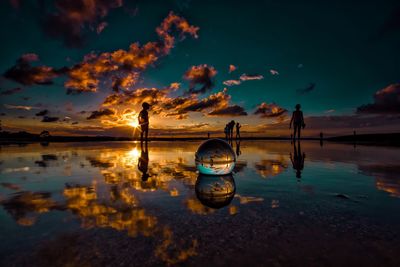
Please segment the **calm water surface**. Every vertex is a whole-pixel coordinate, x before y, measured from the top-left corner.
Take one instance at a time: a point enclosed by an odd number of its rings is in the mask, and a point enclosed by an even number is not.
[[[31,144],[24,146],[2,146],[0,152],[0,198],[1,202],[0,215],[0,263],[5,266],[44,265],[59,261],[55,266],[68,266],[189,264],[194,265],[207,262],[219,265],[229,262],[239,265],[253,262],[294,265],[298,257],[318,265],[335,262],[339,264],[349,261],[355,264],[362,262],[361,255],[353,256],[360,251],[371,250],[369,263],[388,266],[397,264],[395,255],[400,253],[398,238],[400,234],[400,150],[396,148],[342,145],[330,143],[320,146],[319,142],[304,141],[300,144],[268,141],[243,141],[239,144],[233,143],[238,159],[233,175],[227,178],[218,177],[214,180],[201,176],[195,171],[194,154],[200,142],[150,142],[147,150],[134,142],[88,143]],[[352,258],[347,255],[346,248],[336,250],[326,243],[341,241],[355,250]],[[223,254],[219,252],[221,247],[227,248]],[[218,194],[208,194],[212,188]],[[270,251],[271,255],[266,254],[261,251]]]

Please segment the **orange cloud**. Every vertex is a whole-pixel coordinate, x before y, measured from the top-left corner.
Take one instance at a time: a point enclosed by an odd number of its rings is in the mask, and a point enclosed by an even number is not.
[[[264,102],[259,105],[254,113],[255,115],[259,115],[263,118],[281,117],[282,116],[287,112],[287,110],[279,106],[274,103],[270,103],[270,104]]]
[[[236,70],[238,68],[236,66],[231,64],[230,66],[229,64],[229,73],[230,73]]]
[[[198,27],[192,26],[183,18],[176,15],[171,11],[161,24],[156,30],[160,40],[153,42],[149,42],[141,46],[137,43],[132,43],[128,50],[121,49],[111,52],[105,52],[98,55],[91,53],[85,56],[82,62],[68,68],[55,69],[45,66],[31,66],[30,61],[38,59],[31,54],[25,55],[18,60],[16,65],[9,69],[4,75],[7,78],[25,85],[42,84],[53,84],[53,79],[61,75],[66,75],[67,79],[64,84],[67,89],[67,93],[74,94],[84,92],[96,92],[101,82],[107,81],[109,77],[114,77],[112,88],[116,91],[120,88],[127,89],[136,83],[142,71],[156,62],[159,58],[168,54],[175,43],[175,39],[171,32],[173,28],[177,29],[182,39],[187,34],[197,38]],[[82,16],[87,16],[91,17],[92,8],[86,7],[84,14],[77,13],[78,19]],[[97,1],[93,1],[93,8],[98,12],[96,5]],[[107,13],[107,9],[99,9]]]
[[[204,93],[210,89],[214,86],[213,79],[212,81],[213,77],[217,74],[217,72],[213,66],[209,66],[206,64],[202,64],[204,65],[193,66],[186,71],[184,75],[184,79],[188,80],[190,83],[189,93],[193,93],[195,94],[200,93]],[[196,90],[196,85],[201,85],[201,87],[197,89]]]

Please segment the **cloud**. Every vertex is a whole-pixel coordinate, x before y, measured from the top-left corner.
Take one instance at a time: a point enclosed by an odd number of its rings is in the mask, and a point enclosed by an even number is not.
[[[106,97],[106,98],[103,102],[103,106],[118,105],[120,104],[125,105],[137,105],[147,101],[151,105],[155,104],[163,100],[169,91],[169,88],[164,89],[150,88],[140,88],[133,91],[126,91],[122,93],[118,93],[112,94]]]
[[[105,28],[106,26],[107,28],[108,24],[107,22],[101,22],[96,28],[97,35],[98,34],[100,34]]]
[[[279,75],[279,72],[277,70],[271,69],[269,71],[271,75],[276,76],[274,75]]]
[[[121,89],[127,90],[136,83],[139,77],[138,73],[132,72],[134,73],[129,73],[126,75],[122,77],[113,76],[112,87],[113,91],[117,92]]]
[[[200,128],[204,128],[208,126],[210,126],[210,124],[208,123],[195,123],[193,124],[187,124],[183,125],[183,124],[177,127],[174,127],[174,129],[185,130],[189,131],[192,130],[196,131]]]
[[[30,106],[16,105],[4,104],[5,108],[10,109],[24,110],[28,110],[28,111],[33,109],[37,109],[37,107]]]
[[[357,108],[357,113],[374,113],[378,114],[381,113],[392,114],[396,114],[400,113],[400,83],[396,84],[392,84],[378,91],[374,95],[374,103],[370,104],[363,105]]]
[[[73,1],[57,0],[55,1],[55,12],[49,13],[44,10],[42,25],[44,32],[49,36],[53,38],[62,40],[67,47],[81,47],[84,43],[86,38],[90,31],[96,30],[99,34],[105,26],[103,21],[99,23],[99,20],[107,16],[111,8],[112,9],[117,8],[122,6],[123,2],[122,0],[75,0]]]
[[[227,86],[239,85],[241,84],[241,80],[227,80],[222,83]]]
[[[43,110],[35,114],[37,116],[44,116],[48,114],[50,112],[46,109],[44,110]]]
[[[231,73],[237,69],[237,67],[236,66],[231,64],[230,66],[229,64],[229,73]]]
[[[280,117],[284,115],[287,111],[287,110],[279,106],[274,103],[270,103],[270,104],[264,102],[257,106],[257,107],[254,113],[256,115],[260,115],[261,118],[269,118]]]
[[[172,34],[173,29],[179,32],[180,39],[184,39],[185,35],[190,35],[197,38],[198,27],[191,26],[185,19],[170,12],[169,14],[156,29],[160,40],[153,42],[149,42],[141,46],[137,43],[132,43],[127,50],[120,49],[112,52],[104,52],[99,54],[91,53],[86,55],[82,61],[70,67],[65,67],[58,69],[46,66],[32,66],[31,63],[22,57],[17,61],[16,65],[12,67],[4,73],[4,77],[24,85],[45,84],[50,84],[54,83],[53,79],[62,75],[66,75],[66,80],[64,84],[68,94],[78,94],[84,92],[96,92],[100,84],[105,83],[114,77],[118,77],[112,86],[113,90],[126,89],[134,85],[143,71],[156,62],[159,58],[168,54],[175,44],[175,38]],[[95,6],[100,0],[93,1]],[[81,15],[78,10],[77,17]]]
[[[188,80],[190,84],[189,93],[196,94],[200,93],[201,95],[214,87],[214,84],[213,79],[217,73],[217,72],[214,67],[203,64],[204,65],[193,66],[186,71],[184,75],[184,79]],[[195,89],[196,85],[200,85],[202,87]]]
[[[350,129],[361,128],[366,131],[370,131],[368,129],[376,128],[380,133],[384,132],[386,128],[390,128],[390,126],[396,126],[400,121],[400,116],[387,116],[387,114],[381,114],[365,116],[358,114],[354,115],[337,115],[315,116],[305,117],[305,121],[308,129]],[[352,134],[352,130],[348,132]]]
[[[252,75],[242,74],[239,78],[239,80],[227,80],[222,83],[227,86],[239,85],[243,82],[245,81],[256,80],[260,80],[265,78],[261,75]]]
[[[183,119],[187,118],[189,112],[199,112],[205,115],[219,116],[226,116],[227,114],[244,115],[245,111],[237,106],[231,106],[230,104],[231,96],[228,94],[226,89],[221,92],[216,93],[204,98],[199,99],[197,94],[184,94],[183,96],[171,97],[168,94],[174,90],[170,86],[162,89],[152,88],[141,88],[134,91],[128,91],[117,94],[113,94],[108,96],[103,103],[103,107],[112,107],[120,110],[122,107],[139,107],[141,103],[146,102],[152,105],[152,112],[154,115],[158,115],[166,117],[174,117],[177,119]]]
[[[240,76],[240,80],[244,81],[255,80],[260,80],[265,78],[261,75],[253,75],[243,74]]]
[[[0,95],[13,95],[13,94],[21,92],[23,90],[19,87],[11,89],[8,90],[5,90],[1,91]]]
[[[179,89],[181,87],[181,83],[175,82],[174,82],[170,84],[169,88],[171,91],[175,91]]]
[[[64,69],[56,70],[50,67],[46,66],[31,66],[31,60],[27,59],[26,55],[22,55],[17,61],[15,65],[6,71],[3,75],[6,78],[14,81],[19,83],[23,85],[36,85],[34,84],[43,85],[48,85],[53,84],[53,79],[63,72]]]
[[[21,60],[25,61],[26,62],[30,62],[37,61],[39,60],[39,56],[37,54],[33,53],[26,53],[28,54],[24,54],[21,56]]]
[[[247,114],[243,107],[237,105],[234,105],[230,106],[224,107],[217,109],[216,109],[208,113],[209,116],[246,116]]]
[[[55,122],[59,120],[59,117],[53,117],[45,116],[43,117],[41,122]]]
[[[134,85],[138,79],[140,74],[149,66],[154,64],[160,57],[167,55],[174,46],[175,42],[175,38],[171,34],[173,26],[178,30],[182,40],[186,33],[196,38],[199,27],[190,26],[186,20],[171,12],[163,21],[160,26],[155,29],[161,41],[149,42],[141,46],[137,43],[131,44],[128,50],[124,50],[120,49],[113,52],[105,52],[98,55],[92,53],[84,57],[83,62],[72,67],[68,74],[68,79],[64,85],[70,93],[93,92],[97,91],[101,79],[108,78],[110,75],[119,77],[113,85],[113,90],[117,90],[120,87],[126,87],[122,89],[125,89]]]
[[[200,112],[207,116],[238,116],[247,115],[243,108],[237,105],[230,105],[231,96],[228,94],[226,89],[221,92],[216,93],[202,99],[198,99],[194,94],[190,97],[181,97],[162,102],[162,109],[165,110],[166,116],[174,116],[179,119],[186,118],[189,112]]]
[[[309,86],[305,87],[306,88],[298,89],[296,90],[298,94],[305,94],[310,92],[314,90],[316,86],[316,84],[314,83],[310,83]]]
[[[102,118],[100,117],[105,117],[110,116],[115,114],[115,111],[111,109],[105,108],[107,109],[102,109],[98,111],[93,111],[89,117],[87,117],[88,120]]]

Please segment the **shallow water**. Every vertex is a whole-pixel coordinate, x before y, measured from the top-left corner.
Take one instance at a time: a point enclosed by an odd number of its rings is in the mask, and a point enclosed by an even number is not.
[[[147,149],[134,142],[86,143],[53,143],[46,146],[35,144],[23,146],[2,146],[0,153],[0,197],[1,201],[0,218],[0,251],[1,263],[6,266],[43,265],[58,261],[59,265],[132,265],[135,259],[135,265],[182,264],[198,265],[202,263],[243,265],[248,263],[294,265],[299,259],[319,265],[350,263],[364,263],[394,266],[398,263],[400,224],[400,152],[398,148],[349,145],[303,141],[300,145],[277,141],[243,141],[239,144],[233,143],[238,159],[233,175],[227,179],[219,177],[219,183],[196,173],[194,154],[200,142],[150,142]],[[326,245],[339,239],[351,246],[353,258],[348,258],[346,245]],[[206,193],[214,187],[221,191],[219,195]],[[370,259],[364,260],[362,254],[369,250]],[[222,255],[218,249],[229,246]],[[218,189],[222,184],[225,191]],[[261,251],[271,251],[270,255]]]

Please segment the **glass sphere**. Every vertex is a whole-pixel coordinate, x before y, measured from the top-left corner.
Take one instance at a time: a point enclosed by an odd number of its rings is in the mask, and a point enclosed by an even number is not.
[[[200,174],[196,181],[195,187],[196,195],[200,202],[204,205],[208,207],[215,208],[221,208],[228,205],[232,200],[235,194],[236,186],[232,174],[215,176],[217,175],[208,175]]]
[[[196,152],[195,157],[196,166],[200,173],[208,175],[223,175],[231,173],[235,165],[236,160],[236,156],[234,151],[230,145],[225,141],[221,139],[209,139],[201,144]]]

